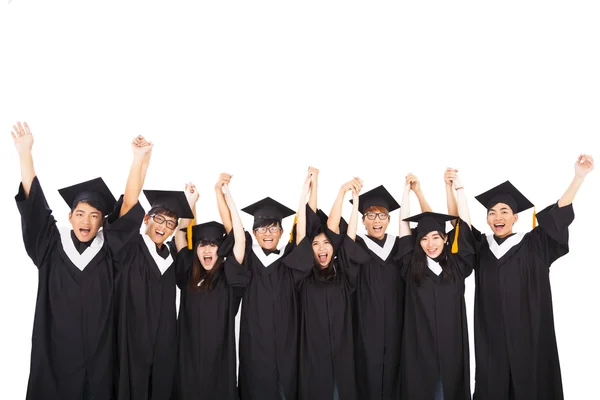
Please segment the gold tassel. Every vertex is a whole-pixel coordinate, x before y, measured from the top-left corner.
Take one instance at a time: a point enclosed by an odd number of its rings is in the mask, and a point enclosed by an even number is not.
[[[460,222],[460,218],[458,218],[457,221],[455,229],[455,233],[452,245],[451,251],[454,255],[455,254],[458,252],[458,241]]]
[[[192,233],[192,229],[195,224],[195,217],[190,223],[187,228],[187,248],[190,250],[192,250],[193,246]]]
[[[536,227],[536,222],[537,218],[536,214],[535,205],[534,208],[532,220],[532,229]]]
[[[289,243],[292,243],[293,239],[294,226],[295,228],[297,221],[297,213],[294,218],[294,221],[292,227],[290,231],[290,234]]]

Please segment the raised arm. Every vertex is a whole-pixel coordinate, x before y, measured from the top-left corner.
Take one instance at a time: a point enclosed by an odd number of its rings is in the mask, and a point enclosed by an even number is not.
[[[416,196],[418,200],[421,212],[431,212],[432,210],[430,206],[426,200],[421,189],[420,182],[416,176],[412,174],[409,174],[410,178],[410,187]]]
[[[176,248],[178,252],[185,247],[188,246],[188,242],[186,239],[186,228],[192,223],[193,219],[184,218],[180,218],[178,226],[175,232],[175,242]],[[195,219],[197,215],[196,212],[196,204],[199,197],[199,193],[193,183],[190,182],[185,184],[184,192],[190,208],[193,212]]]
[[[234,236],[234,243],[233,253],[235,258],[238,263],[242,264],[244,260],[246,243],[246,238],[240,216],[230,191],[228,184],[224,184],[222,187],[222,191],[227,205]]]
[[[223,190],[223,186],[229,184],[232,177],[232,175],[225,173],[221,173],[217,182],[214,187],[216,195],[217,205],[221,220],[224,226],[227,233],[229,234],[232,229],[232,221],[229,208],[227,204]]]
[[[355,241],[358,223],[358,218],[359,210],[358,212],[359,204],[359,195],[362,188],[362,182],[359,178],[354,178],[361,184],[355,188],[357,189],[352,189],[352,210],[347,230],[347,236],[354,241]],[[329,225],[329,219],[328,222]]]
[[[134,138],[131,144],[134,156],[127,181],[123,199],[123,203],[120,212],[120,216],[124,215],[137,204],[145,179],[147,169],[149,165],[153,144],[145,140],[141,135],[135,138]]]
[[[363,183],[361,179],[355,177],[350,181],[344,183],[340,189],[336,198],[333,205],[327,221],[327,225],[328,229],[335,233],[340,233],[339,226],[340,225],[343,202],[346,193],[351,190],[360,193]]]
[[[406,176],[403,194],[401,202],[400,214],[399,231],[399,238],[413,234],[411,233],[409,222],[403,220],[410,217],[410,193],[411,189],[410,178],[411,174]]]
[[[11,132],[18,154],[19,152],[21,175],[21,180],[26,200],[29,196],[32,183],[36,175],[35,173],[32,155],[32,148],[34,140],[31,132],[26,122],[22,123],[18,121]]]
[[[580,186],[583,182],[587,174],[593,170],[594,166],[594,162],[592,156],[585,154],[581,154],[578,158],[575,164],[575,175],[571,183],[567,189],[558,202],[558,207],[562,207],[570,205],[573,201],[576,194]]]
[[[444,176],[448,215],[458,215],[458,206],[453,190],[453,181],[457,176],[458,170],[453,168],[448,167],[445,171]],[[452,220],[451,222],[453,226],[457,223],[457,220]]]
[[[465,193],[464,187],[459,177],[455,174],[454,178],[452,179],[454,188],[456,190],[458,203],[457,205],[458,209],[458,215],[460,218],[462,220],[471,227],[471,223],[469,211],[468,206],[468,202]],[[451,215],[456,215],[455,213]]]
[[[309,193],[311,189],[312,181],[312,173],[308,171],[308,173],[303,184],[297,213],[296,232],[296,244],[298,244],[305,238],[306,234],[306,204],[307,200],[306,198]]]
[[[312,167],[308,167],[308,173],[312,175],[311,182],[310,196],[309,197],[308,204],[312,211],[316,213],[317,211],[317,203],[318,183],[318,179],[319,169]]]

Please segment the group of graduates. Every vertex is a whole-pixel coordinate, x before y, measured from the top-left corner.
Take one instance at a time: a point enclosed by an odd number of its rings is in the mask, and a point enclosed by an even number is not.
[[[415,175],[407,174],[400,205],[382,185],[362,194],[363,181],[356,177],[342,185],[328,215],[317,207],[318,170],[309,166],[296,212],[268,197],[241,210],[254,216],[252,235],[245,231],[229,187],[231,175],[221,174],[214,188],[221,221],[196,224],[197,189],[189,182],[183,191],[143,190],[152,208],[146,213],[139,202],[153,146],[141,135],[132,140],[133,160],[123,195],[117,201],[100,177],[58,191],[70,207],[70,229],[58,228],[34,169],[32,154],[33,137],[27,124],[18,122],[11,132],[20,157],[21,181],[16,201],[21,217],[25,248],[39,272],[27,399],[61,400],[278,399],[367,399],[463,400],[471,398],[467,319],[464,296],[465,280],[475,270],[475,400],[550,400],[563,398],[549,279],[549,266],[568,251],[568,228],[574,218],[572,201],[585,177],[593,168],[592,156],[580,155],[575,164],[575,177],[558,202],[537,213],[537,225],[526,234],[512,232],[520,212],[534,206],[509,180],[475,197],[486,209],[491,234],[482,234],[471,225],[464,188],[455,168],[444,171],[448,214],[433,213]],[[400,209],[399,237],[386,233],[392,211]],[[241,302],[238,377],[236,373],[235,317]],[[289,241],[283,240],[282,219],[296,215]],[[342,206],[348,194],[353,207],[348,222],[342,218]],[[410,215],[411,191],[418,200],[422,213]],[[356,235],[360,216],[367,234]],[[176,286],[181,290],[179,314],[176,310]]]

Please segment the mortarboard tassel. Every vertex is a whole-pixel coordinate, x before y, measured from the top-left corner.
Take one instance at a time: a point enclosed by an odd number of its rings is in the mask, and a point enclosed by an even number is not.
[[[294,217],[294,219],[292,227],[290,233],[289,243],[292,243],[294,239],[294,227],[296,226],[297,220],[297,213]]]
[[[536,221],[537,217],[536,214],[535,205],[534,207],[532,221],[532,229],[536,227]]]
[[[192,250],[193,246],[192,233],[192,229],[196,222],[195,217],[190,223],[187,228],[187,248],[190,250]]]
[[[454,255],[455,254],[458,252],[458,241],[460,222],[460,218],[458,218],[457,221],[455,229],[455,233],[452,245],[451,251]]]

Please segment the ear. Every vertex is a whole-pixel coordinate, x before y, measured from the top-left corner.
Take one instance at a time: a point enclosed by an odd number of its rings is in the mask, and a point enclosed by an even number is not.
[[[72,212],[69,212],[68,216],[69,214],[68,218],[70,222],[72,217]]]
[[[513,214],[514,216],[514,222],[515,224],[518,220],[519,215],[515,213]]]
[[[147,213],[144,217],[143,221],[145,225],[146,224],[147,226],[148,222],[149,218],[150,218],[148,214]]]

